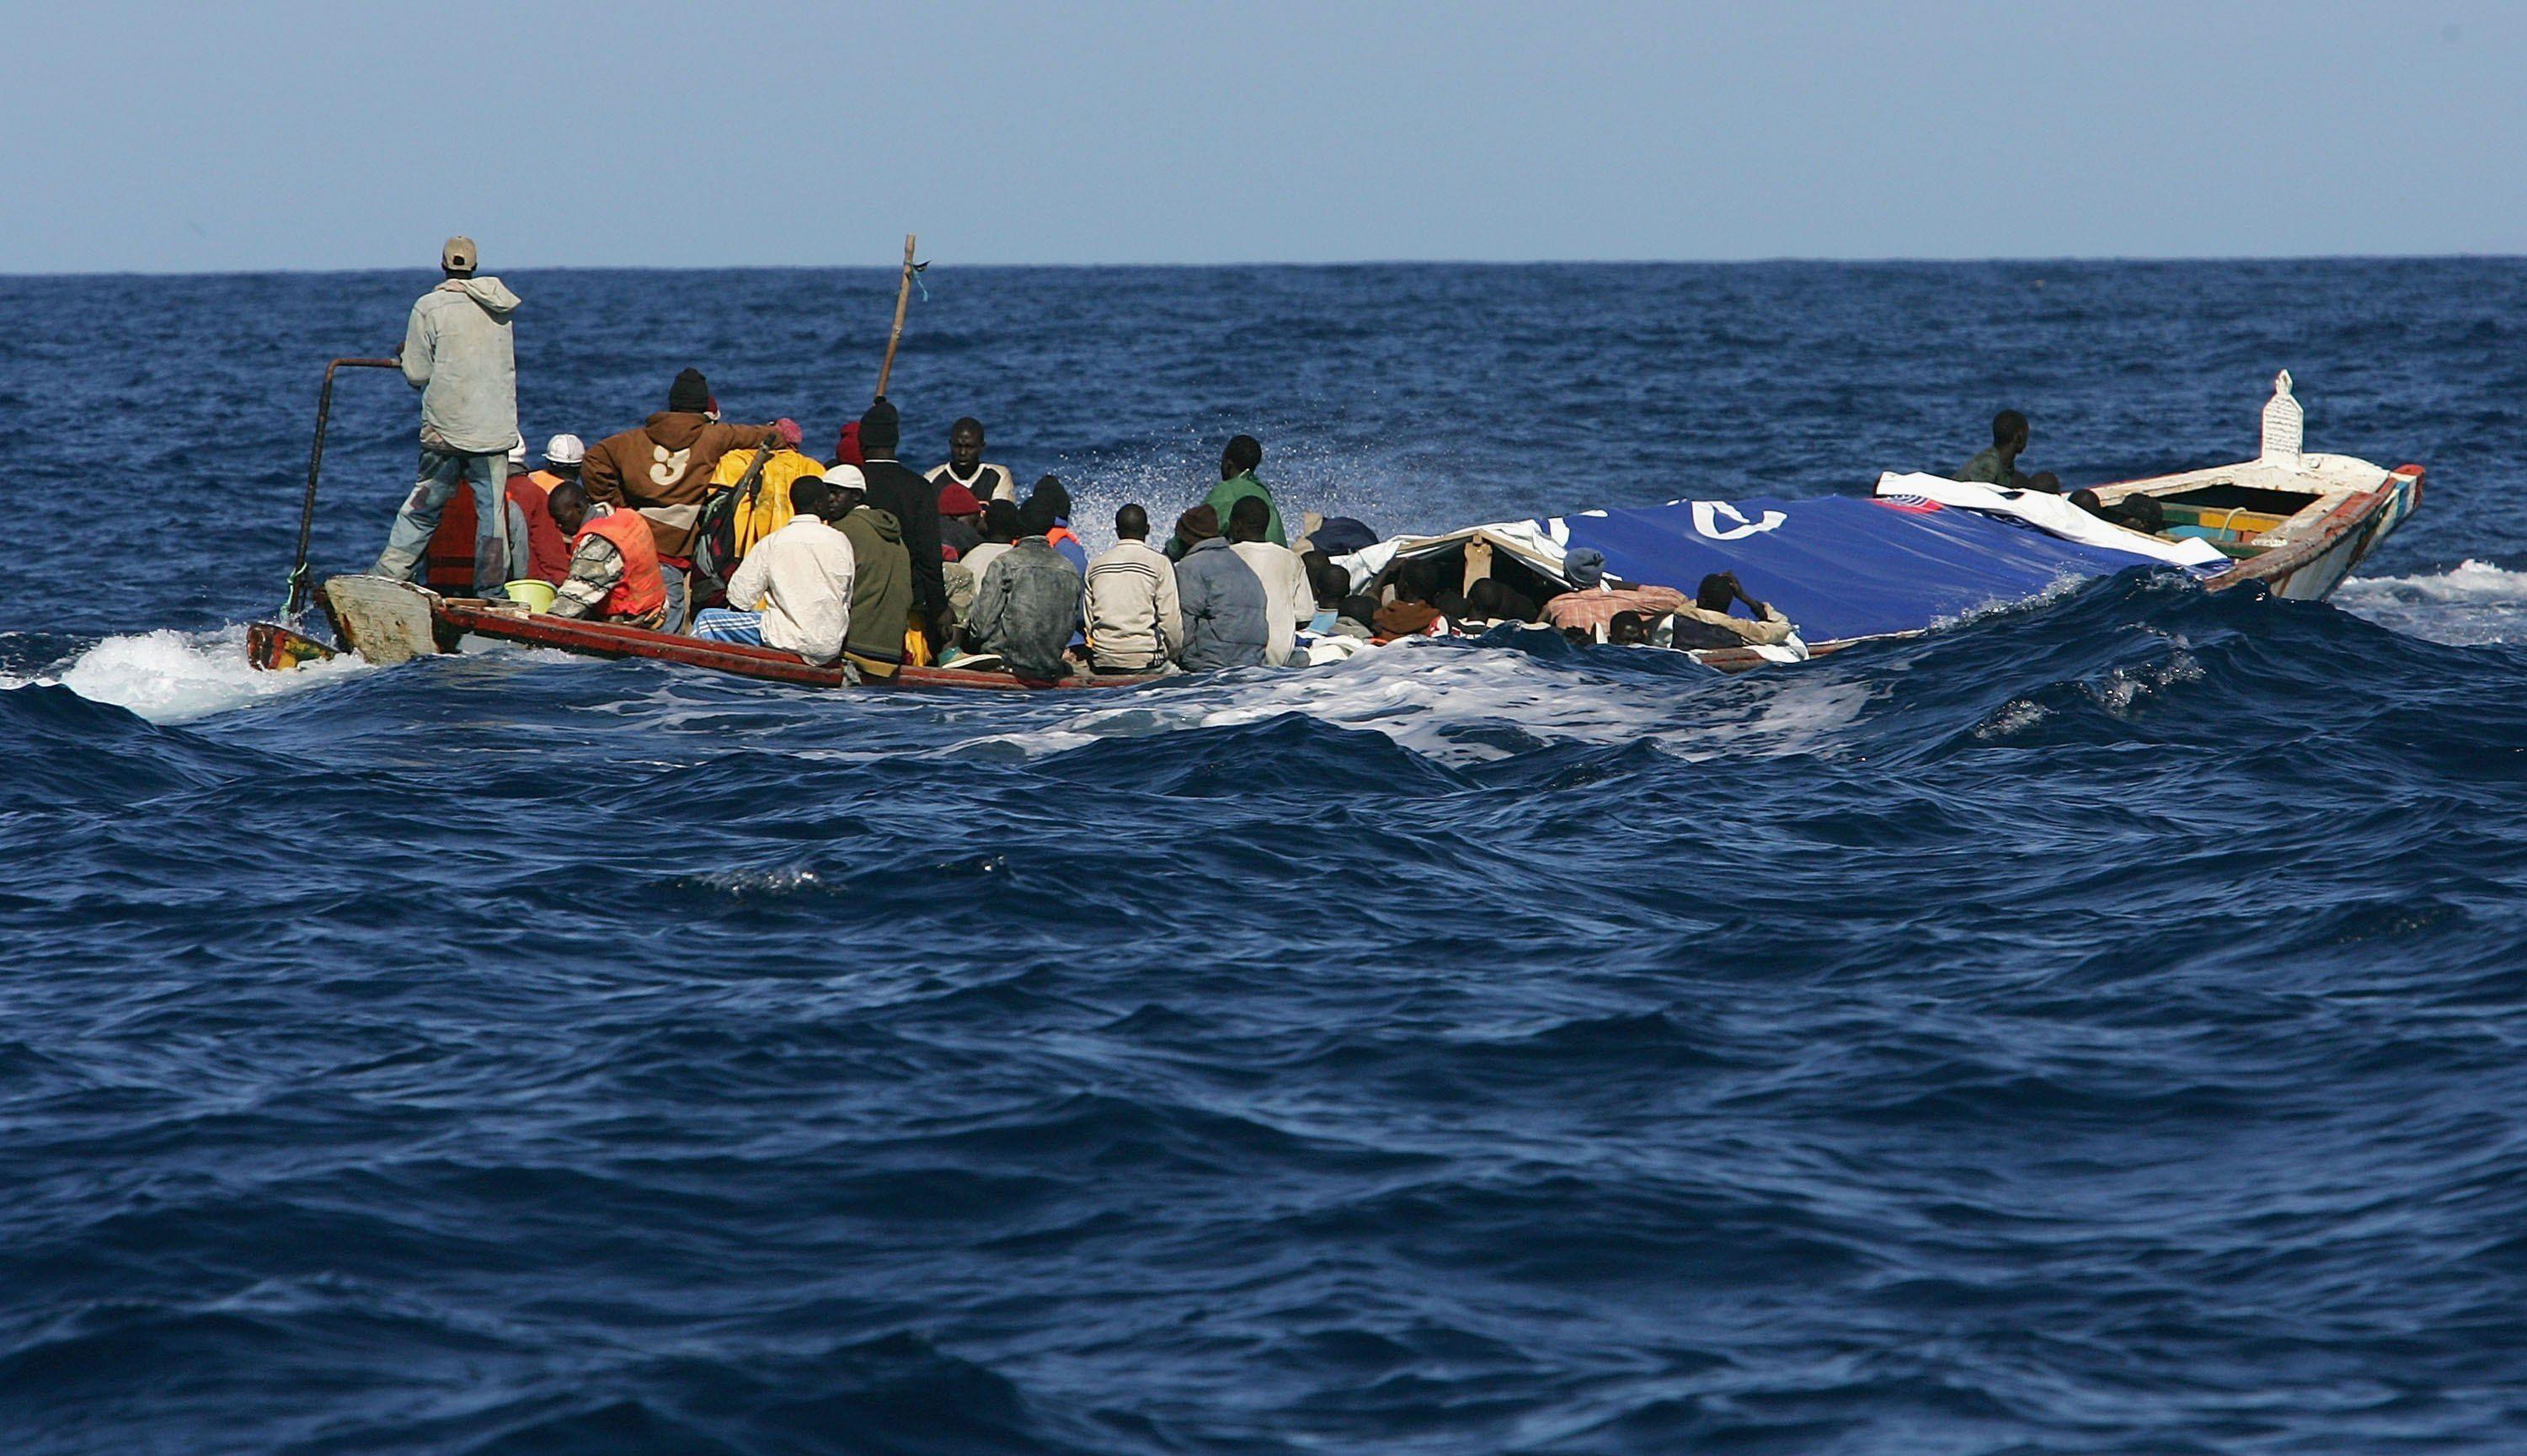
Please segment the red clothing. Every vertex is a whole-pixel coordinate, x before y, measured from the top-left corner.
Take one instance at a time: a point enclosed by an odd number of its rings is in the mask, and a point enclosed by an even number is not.
[[[427,583],[434,589],[471,594],[475,584],[474,563],[478,511],[472,486],[469,481],[448,500],[427,550]],[[560,477],[542,473],[508,477],[505,494],[526,518],[529,576],[557,585],[567,577],[570,547],[549,515],[545,499],[551,485],[560,483]]]

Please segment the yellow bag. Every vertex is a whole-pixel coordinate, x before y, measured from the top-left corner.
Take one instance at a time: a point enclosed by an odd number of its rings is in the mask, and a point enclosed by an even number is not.
[[[790,486],[799,477],[824,472],[824,464],[798,452],[785,449],[774,454],[757,477],[748,501],[739,502],[733,515],[733,548],[740,561],[755,543],[787,524],[794,514],[790,500]],[[752,465],[756,451],[743,448],[723,455],[712,473],[712,485],[733,488]]]

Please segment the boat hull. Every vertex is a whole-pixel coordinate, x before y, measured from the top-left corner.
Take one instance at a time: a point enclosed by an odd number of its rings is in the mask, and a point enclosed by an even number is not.
[[[2422,485],[2422,469],[2407,465],[2391,474],[2375,489],[2357,494],[2330,511],[2310,537],[2243,561],[2205,582],[2208,589],[2219,590],[2258,581],[2275,595],[2294,600],[2324,600],[2417,507]]]
[[[905,667],[887,684],[857,681],[840,667],[818,667],[778,649],[718,642],[614,624],[589,622],[530,612],[513,604],[442,597],[406,583],[362,577],[328,579],[322,596],[340,641],[374,661],[403,661],[415,656],[452,651],[461,637],[469,635],[609,659],[635,658],[704,669],[749,678],[824,688],[876,685],[1015,691],[1126,687],[1158,679],[1152,676],[1028,678],[1010,673]],[[423,647],[414,627],[415,613],[425,614],[430,628]]]

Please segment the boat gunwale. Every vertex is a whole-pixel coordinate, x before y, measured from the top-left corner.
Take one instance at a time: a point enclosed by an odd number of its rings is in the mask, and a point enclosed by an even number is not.
[[[579,622],[500,607],[479,598],[447,598],[428,594],[434,619],[461,631],[592,657],[615,659],[636,658],[697,667],[751,678],[829,688],[893,685],[1019,691],[1121,688],[1159,680],[1156,675],[1144,675],[1038,679],[1007,673],[989,673],[938,667],[902,667],[891,683],[862,678],[856,683],[839,667],[816,667],[779,649],[719,642],[616,624]]]

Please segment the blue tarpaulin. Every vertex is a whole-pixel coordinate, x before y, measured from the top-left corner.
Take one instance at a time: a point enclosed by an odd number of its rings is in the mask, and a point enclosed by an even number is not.
[[[1544,525],[1571,549],[1590,548],[1605,554],[1608,574],[1630,583],[1667,585],[1689,592],[1711,572],[1734,572],[1749,594],[1779,607],[1809,643],[1926,628],[1944,619],[2036,597],[2063,580],[2104,576],[2151,563],[2143,557],[2068,540],[2009,519],[1905,499],[1832,497],[1676,503],[1574,515]]]

